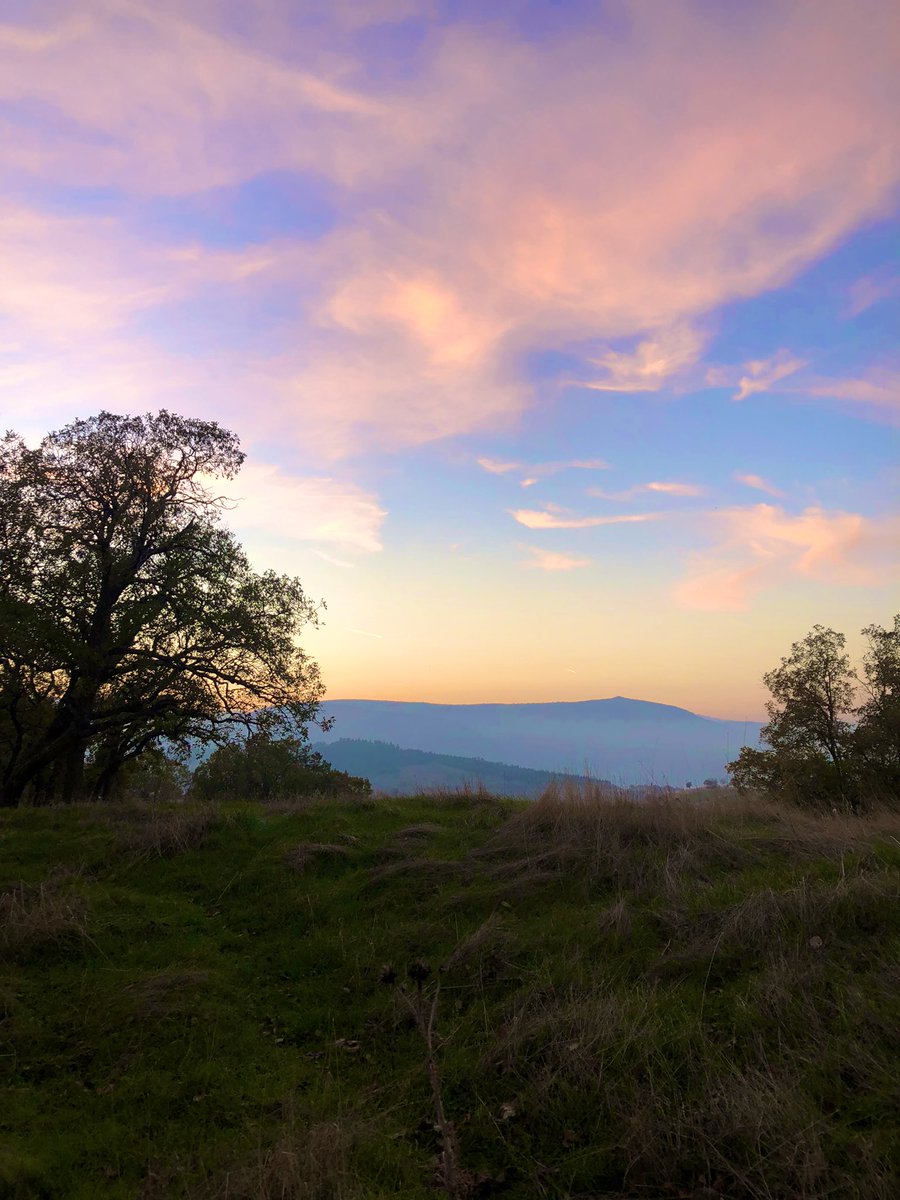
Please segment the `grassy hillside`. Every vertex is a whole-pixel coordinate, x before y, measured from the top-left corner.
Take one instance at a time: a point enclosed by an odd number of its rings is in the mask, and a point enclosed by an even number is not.
[[[515,805],[480,796],[214,809],[43,809],[0,813],[0,1197],[344,1199],[435,1196],[442,1151],[415,1008],[431,1013],[435,986],[435,1079],[458,1142],[461,1192],[478,1197],[706,1197],[891,1199],[900,1193],[900,819],[820,821],[708,796],[705,802],[602,803],[551,794],[534,805]],[[434,968],[418,990],[406,971],[418,962]]]
[[[342,738],[330,743],[319,743],[314,747],[336,768],[349,774],[368,778],[376,790],[394,794],[413,794],[436,790],[457,790],[474,785],[493,793],[506,796],[536,797],[548,787],[555,778],[553,773],[475,758],[402,748],[390,743],[360,739]]]

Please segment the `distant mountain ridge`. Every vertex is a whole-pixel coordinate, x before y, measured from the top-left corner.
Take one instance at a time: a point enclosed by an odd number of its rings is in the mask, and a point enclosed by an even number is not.
[[[436,789],[458,790],[464,787],[481,785],[492,794],[537,798],[554,779],[568,778],[554,773],[474,758],[403,748],[389,743],[359,739],[340,738],[330,743],[318,742],[313,746],[334,767],[349,774],[368,778],[376,790],[398,795],[409,795]]]
[[[315,739],[328,746],[339,739],[377,741],[433,753],[480,759],[547,772],[598,776],[625,785],[650,783],[679,785],[725,775],[725,763],[736,757],[742,745],[757,743],[760,725],[701,716],[675,706],[617,696],[589,701],[451,705],[416,702],[347,699],[325,701],[320,714],[335,718],[333,729]]]

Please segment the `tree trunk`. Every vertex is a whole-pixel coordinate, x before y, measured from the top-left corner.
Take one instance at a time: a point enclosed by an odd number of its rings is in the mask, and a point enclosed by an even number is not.
[[[84,786],[84,764],[87,746],[86,738],[78,737],[76,741],[70,746],[61,759],[58,780],[58,799],[65,803],[73,803],[83,798]]]

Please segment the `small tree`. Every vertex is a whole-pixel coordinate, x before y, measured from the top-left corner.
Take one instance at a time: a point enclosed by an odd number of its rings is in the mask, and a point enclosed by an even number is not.
[[[241,743],[231,743],[220,747],[194,771],[191,793],[201,799],[237,798],[266,801],[272,799],[314,794],[336,795],[348,793],[368,795],[372,791],[370,781],[333,769],[320,754],[298,739],[286,737],[277,739],[264,732],[256,732]]]

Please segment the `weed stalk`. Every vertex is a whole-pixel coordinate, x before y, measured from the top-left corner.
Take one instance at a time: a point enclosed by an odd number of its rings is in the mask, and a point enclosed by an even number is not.
[[[436,979],[432,988],[426,993],[425,984],[431,974],[431,968],[423,962],[415,962],[409,967],[408,974],[415,988],[412,994],[402,984],[397,991],[412,1016],[425,1048],[426,1069],[430,1087],[436,1124],[440,1133],[442,1146],[441,1163],[441,1182],[444,1190],[452,1200],[462,1200],[464,1192],[459,1166],[458,1142],[454,1125],[447,1117],[443,1097],[442,1083],[436,1055],[438,1036],[435,1029],[440,995],[440,980]]]

